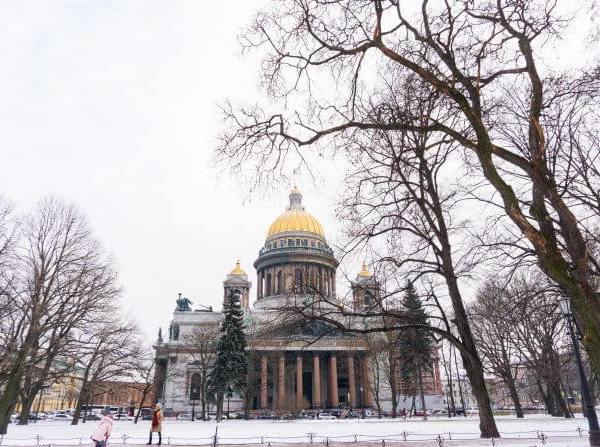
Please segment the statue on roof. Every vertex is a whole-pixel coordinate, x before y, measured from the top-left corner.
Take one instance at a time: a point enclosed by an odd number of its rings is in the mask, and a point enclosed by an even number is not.
[[[176,311],[190,311],[192,310],[190,305],[194,303],[186,297],[182,297],[181,293],[178,294],[178,299],[176,299],[176,303],[177,307],[176,306]]]

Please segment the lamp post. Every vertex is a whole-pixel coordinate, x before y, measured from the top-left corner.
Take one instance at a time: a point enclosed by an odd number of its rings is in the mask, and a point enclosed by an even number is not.
[[[192,421],[195,421],[195,406],[197,402],[198,399],[199,401],[199,391],[197,387],[193,386],[192,386],[190,390],[190,399],[192,406],[192,412],[191,417]]]
[[[364,418],[364,410],[363,405],[364,407],[363,398],[363,393],[364,389],[362,385],[360,386],[359,387],[359,407],[361,410],[361,417]]]
[[[579,346],[579,341],[576,337],[570,299],[568,295],[563,293],[559,301],[560,308],[567,322],[568,330],[571,338],[579,375],[581,387],[582,403],[585,415],[587,416],[589,429],[589,440],[591,446],[600,446],[600,428],[590,391],[589,384],[584,369]]]

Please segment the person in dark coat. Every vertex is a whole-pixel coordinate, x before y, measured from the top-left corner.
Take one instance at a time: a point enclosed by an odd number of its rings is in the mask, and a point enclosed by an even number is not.
[[[163,412],[160,404],[157,403],[154,409],[152,417],[151,426],[149,437],[149,442],[146,444],[151,446],[152,442],[153,433],[158,433],[158,445],[161,445],[162,441],[161,437],[163,417]]]

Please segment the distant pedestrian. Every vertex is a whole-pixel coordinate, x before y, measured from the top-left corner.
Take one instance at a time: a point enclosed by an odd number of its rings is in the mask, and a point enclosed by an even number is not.
[[[161,437],[163,417],[163,412],[160,404],[158,402],[154,409],[152,417],[151,426],[149,437],[149,441],[147,445],[152,445],[152,433],[158,433],[158,445],[161,445],[162,441]]]
[[[113,423],[112,416],[108,410],[102,410],[102,417],[98,425],[95,429],[90,438],[95,442],[95,447],[106,447],[107,442],[110,436],[112,431],[112,427]]]

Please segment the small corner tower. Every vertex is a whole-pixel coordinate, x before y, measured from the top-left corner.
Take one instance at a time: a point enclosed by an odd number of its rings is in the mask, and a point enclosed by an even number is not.
[[[227,280],[223,281],[224,293],[223,305],[226,305],[231,290],[235,289],[239,289],[241,293],[241,300],[240,304],[243,309],[249,309],[249,294],[252,283],[248,279],[247,273],[241,268],[240,262],[238,259],[234,268],[227,276]]]
[[[380,300],[380,285],[375,276],[369,272],[368,268],[365,262],[363,262],[361,271],[359,272],[355,281],[351,283],[353,299],[353,308],[356,312],[370,307]]]

